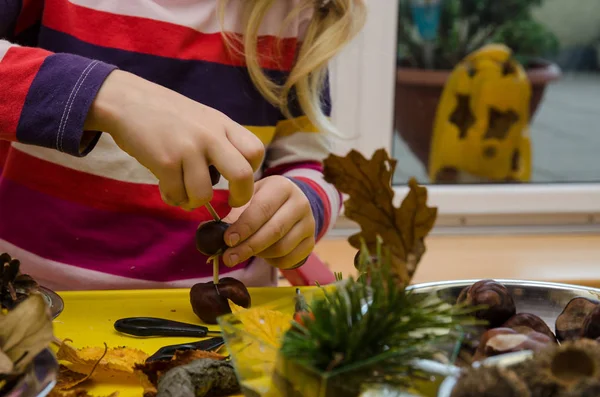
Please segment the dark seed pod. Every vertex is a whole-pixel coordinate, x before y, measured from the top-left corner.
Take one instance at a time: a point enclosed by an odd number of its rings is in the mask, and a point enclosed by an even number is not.
[[[217,169],[213,165],[209,166],[209,174],[211,179],[211,183],[213,186],[219,183],[221,176],[221,175]]]
[[[600,338],[600,305],[597,305],[585,318],[583,323],[582,332],[582,337],[591,339],[595,339]]]
[[[464,289],[460,294],[457,300],[457,304],[465,304],[471,306],[478,306],[482,305],[487,308],[479,310],[474,315],[479,319],[488,321],[488,328],[492,328],[499,327],[516,314],[516,307],[513,299],[508,290],[501,284],[493,280],[480,280],[471,286]]]
[[[222,221],[211,221],[201,224],[197,229],[195,238],[196,240],[196,247],[198,251],[207,256],[215,255],[227,249],[227,246],[224,240],[224,235],[230,224]]]
[[[526,350],[539,351],[543,350],[547,345],[556,344],[555,339],[551,338],[544,334],[535,331],[531,331],[526,333],[520,333],[510,328],[500,328],[489,329],[482,337],[474,358],[475,361],[498,355]]]
[[[556,335],[559,341],[570,340],[580,338],[583,333],[584,322],[587,315],[593,311],[597,307],[599,302],[591,299],[580,297],[572,299],[565,307],[561,313],[557,318],[555,323]]]
[[[237,305],[246,308],[251,307],[251,297],[245,285],[240,281],[231,277],[227,277],[220,280],[216,285],[212,282],[194,284],[190,291],[190,300],[194,313],[204,322],[208,324],[216,324],[219,316],[231,313],[231,311],[228,300],[230,300]]]
[[[539,317],[533,314],[527,313],[518,313],[512,317],[502,325],[502,327],[509,328],[516,330],[517,332],[524,333],[523,327],[525,327],[537,332],[543,334],[547,336],[556,342],[557,341],[555,335],[545,322]]]

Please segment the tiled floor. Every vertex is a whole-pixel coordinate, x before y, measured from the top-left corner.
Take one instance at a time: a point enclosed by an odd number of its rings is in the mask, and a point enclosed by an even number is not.
[[[600,72],[589,74],[566,74],[557,82],[549,86],[544,99],[532,123],[533,160],[534,164],[533,182],[600,182]],[[421,165],[399,138],[395,134],[393,150],[394,157],[398,159],[397,171],[394,179],[394,183],[403,183],[413,176],[421,182],[427,182],[427,176]]]

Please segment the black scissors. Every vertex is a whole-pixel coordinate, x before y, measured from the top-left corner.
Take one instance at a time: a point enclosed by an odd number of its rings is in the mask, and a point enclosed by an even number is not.
[[[135,336],[146,337],[156,336],[169,337],[185,336],[202,338],[212,334],[221,334],[217,331],[210,331],[206,326],[185,323],[153,317],[131,317],[117,320],[114,324],[115,330],[122,333]]]
[[[115,330],[125,334],[142,337],[160,336],[167,337],[176,337],[181,336],[203,338],[212,334],[221,334],[217,331],[210,331],[206,326],[185,323],[158,318],[148,317],[131,317],[117,320],[114,325]],[[201,341],[165,346],[161,348],[146,360],[146,362],[165,360],[170,360],[176,351],[191,350],[197,350],[212,351],[220,347],[225,343],[223,337],[214,337]]]

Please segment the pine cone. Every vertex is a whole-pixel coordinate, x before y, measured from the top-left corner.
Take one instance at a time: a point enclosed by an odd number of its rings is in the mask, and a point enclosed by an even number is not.
[[[0,307],[3,309],[11,310],[19,303],[25,299],[33,292],[38,291],[39,287],[33,278],[28,275],[20,273],[20,261],[12,258],[7,252],[0,254]]]

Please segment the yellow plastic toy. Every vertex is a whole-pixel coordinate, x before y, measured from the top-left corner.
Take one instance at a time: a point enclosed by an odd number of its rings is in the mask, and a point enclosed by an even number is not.
[[[448,181],[448,175],[467,174],[473,177],[494,182],[513,181],[528,182],[531,177],[531,147],[529,135],[529,106],[531,94],[531,85],[522,66],[512,58],[511,50],[506,46],[498,44],[490,44],[469,55],[455,67],[447,81],[437,108],[432,139],[429,167],[429,177],[432,182]]]

